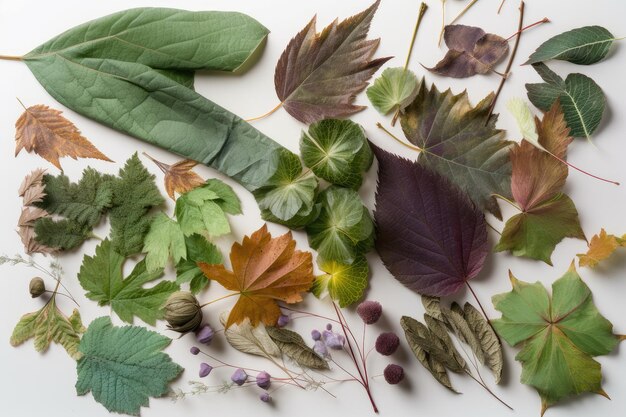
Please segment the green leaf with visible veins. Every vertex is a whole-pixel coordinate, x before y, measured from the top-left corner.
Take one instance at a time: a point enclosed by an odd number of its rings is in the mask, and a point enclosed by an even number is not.
[[[317,276],[311,289],[312,293],[319,298],[327,294],[334,300],[338,301],[340,307],[344,308],[358,301],[362,298],[368,283],[369,268],[366,260],[364,256],[359,256],[350,264],[345,264],[334,261],[327,261],[318,256],[318,264],[320,268],[326,274]]]
[[[153,219],[150,229],[145,238],[144,243],[143,250],[146,254],[145,261],[147,271],[150,272],[165,268],[170,257],[177,263],[188,256],[185,243],[185,237],[179,225],[173,220],[163,213],[159,213]]]
[[[399,67],[394,68],[387,68],[383,72],[366,91],[367,96],[374,108],[383,114],[387,114],[394,110],[404,110],[415,98],[418,93],[418,88],[421,82],[412,71]]]
[[[68,219],[56,220],[45,217],[37,220],[34,227],[35,235],[35,239],[38,243],[51,248],[56,248],[62,250],[68,250],[76,248],[91,236],[91,228],[88,228],[84,225]]]
[[[82,324],[79,312],[75,309],[69,318],[64,315],[57,307],[54,295],[41,310],[22,316],[12,333],[10,340],[11,346],[17,346],[23,343],[30,338],[34,338],[34,346],[37,351],[42,352],[47,350],[52,341],[61,345],[73,359],[79,359],[81,355],[78,350],[80,340],[80,336],[85,330]]]
[[[502,318],[492,321],[497,332],[510,346],[520,346],[521,350],[515,359],[522,363],[522,371],[521,382],[532,386],[539,392],[542,402],[542,411],[567,397],[585,392],[592,392],[607,396],[601,388],[601,366],[592,357],[610,353],[618,345],[619,337],[613,334],[611,323],[599,313],[593,302],[591,291],[581,279],[572,263],[569,270],[552,284],[552,297],[550,297],[544,286],[539,282],[532,284],[517,280],[511,273],[512,292],[493,296],[494,307],[502,313]]]
[[[149,173],[135,153],[120,171],[119,176],[112,181],[113,191],[112,206],[110,210],[111,234],[111,243],[113,250],[121,255],[126,256],[141,252],[145,236],[149,231],[153,216],[148,214],[151,209],[162,204],[164,200],[155,182],[155,176]]]
[[[208,264],[223,264],[223,259],[222,254],[214,244],[208,241],[205,237],[198,234],[193,234],[185,238],[187,257],[176,264],[176,282],[179,284],[189,282],[191,292],[196,294],[202,290],[208,285],[209,281],[199,268],[197,264],[201,262]]]
[[[169,356],[161,351],[170,344],[171,339],[142,327],[134,326],[113,327],[109,317],[99,317],[91,323],[80,344],[80,353],[84,356],[77,362],[77,377],[76,388],[78,396],[92,392],[94,399],[111,412],[139,415],[142,406],[149,406],[149,397],[160,397],[167,393],[169,383],[182,372],[183,368],[173,362]]]
[[[145,259],[139,262],[128,277],[123,278],[123,267],[126,259],[114,250],[110,241],[106,238],[96,249],[94,257],[85,256],[78,275],[78,279],[81,285],[87,292],[86,296],[102,305],[110,304],[113,311],[124,321],[132,323],[134,315],[149,324],[154,325],[157,319],[161,318],[163,313],[161,307],[169,296],[180,288],[176,283],[169,281],[161,281],[156,285],[147,289],[143,287],[146,283],[154,281],[162,275],[162,269],[152,272],[147,272]]]
[[[304,164],[312,170],[315,175],[333,184],[358,189],[362,181],[362,173],[371,167],[373,159],[373,154],[361,126],[349,120],[326,119],[311,125],[307,131],[303,131],[300,142],[300,150]]]

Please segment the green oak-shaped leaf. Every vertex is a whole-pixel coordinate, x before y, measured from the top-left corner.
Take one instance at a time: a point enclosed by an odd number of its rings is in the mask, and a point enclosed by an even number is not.
[[[619,342],[619,337],[613,334],[611,323],[599,313],[593,302],[591,291],[581,279],[572,263],[568,271],[552,284],[552,298],[540,282],[532,284],[517,280],[510,272],[512,291],[494,296],[492,300],[495,308],[502,313],[502,318],[492,321],[497,332],[509,345],[522,347],[516,358],[522,365],[521,382],[534,387],[542,398],[542,412],[565,397],[590,392],[606,395],[601,386],[601,366],[592,357],[610,353]]]
[[[185,237],[178,223],[163,213],[158,213],[153,220],[149,231],[145,238],[143,250],[146,254],[145,261],[147,271],[150,272],[165,268],[171,256],[175,264],[187,256],[187,252],[185,242]]]
[[[383,72],[366,91],[367,96],[374,108],[383,114],[387,114],[394,110],[404,110],[415,98],[417,94],[420,81],[412,71],[399,67],[394,68],[387,68]]]
[[[585,65],[593,64],[600,61],[606,57],[613,43],[616,39],[608,30],[600,26],[585,26],[568,31],[555,36],[549,39],[542,44],[537,49],[529,58],[525,64],[533,64],[553,59],[568,61],[576,64]]]
[[[326,119],[311,125],[307,131],[303,131],[300,143],[300,151],[305,165],[312,170],[315,175],[333,184],[358,189],[362,181],[362,173],[372,165],[373,155],[361,126],[349,120]]]
[[[549,110],[555,101],[559,100],[568,126],[570,130],[570,135],[576,137],[583,137],[590,138],[601,122],[605,107],[605,97],[601,88],[590,78],[582,74],[574,73],[567,76],[565,80],[542,63],[532,65],[545,82],[543,83],[525,84],[529,100],[538,108],[545,112]]]
[[[273,177],[268,181],[267,185],[256,190],[254,194],[261,209],[264,219],[284,224],[292,228],[295,223],[301,223],[302,218],[308,219],[314,211],[315,200],[318,184],[316,177],[310,172],[303,171],[302,164],[296,155],[285,152]]]
[[[78,396],[92,392],[94,399],[111,412],[139,415],[141,407],[149,406],[149,397],[159,397],[167,393],[169,383],[182,372],[183,368],[173,362],[169,356],[161,351],[170,344],[171,339],[142,327],[134,326],[114,327],[109,317],[99,317],[91,323],[81,341],[79,349],[82,356],[77,365],[77,377],[76,388]]]
[[[355,303],[361,299],[368,283],[369,268],[366,260],[364,256],[359,256],[350,264],[345,264],[334,261],[326,261],[318,256],[318,263],[319,267],[325,274],[317,276],[311,289],[311,291],[316,297],[320,298],[326,295],[339,302],[339,306],[343,308]]]
[[[511,251],[513,255],[526,257],[541,260],[552,266],[551,255],[558,243],[566,237],[586,239],[580,224],[577,210],[572,200],[566,194],[558,194],[554,197],[541,203],[529,210],[511,217],[506,223],[499,242],[493,250],[498,251]]]
[[[203,236],[198,234],[193,234],[185,238],[185,242],[187,254],[185,259],[180,260],[176,266],[176,282],[179,284],[189,282],[191,292],[197,294],[207,286],[209,281],[196,264],[199,262],[210,264],[219,264],[223,263],[222,255],[217,247]]]
[[[136,265],[128,277],[123,278],[123,269],[125,258],[113,250],[111,242],[106,238],[96,249],[94,257],[85,256],[78,275],[78,279],[81,285],[87,292],[86,296],[102,305],[110,304],[113,311],[124,321],[132,323],[134,315],[149,324],[154,325],[157,319],[162,317],[161,307],[168,297],[180,288],[175,282],[163,281],[149,288],[143,288],[144,284],[154,281],[163,274],[162,268],[150,273],[146,269],[146,261],[142,260]]]
[[[360,255],[366,252],[373,247],[374,239],[374,227],[373,222],[367,209],[363,204],[357,192],[350,189],[335,186],[331,186],[319,194],[318,199],[321,205],[320,213],[316,220],[309,224],[306,229],[310,246],[318,251],[319,255],[328,261],[333,261],[345,264],[351,264]]]

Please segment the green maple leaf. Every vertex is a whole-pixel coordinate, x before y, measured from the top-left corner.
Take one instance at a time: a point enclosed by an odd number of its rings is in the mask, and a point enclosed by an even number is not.
[[[176,282],[179,284],[189,282],[191,292],[196,294],[202,290],[208,285],[209,281],[199,268],[197,264],[201,262],[209,264],[222,264],[223,260],[222,255],[218,248],[203,236],[198,234],[194,234],[185,238],[185,241],[187,254],[186,258],[181,260],[176,266]]]
[[[85,256],[78,275],[79,282],[87,292],[86,296],[102,305],[110,304],[113,311],[123,320],[130,323],[135,315],[148,324],[154,325],[157,319],[162,317],[161,306],[171,294],[179,289],[178,285],[169,281],[163,281],[148,289],[142,286],[162,276],[162,269],[151,272],[146,271],[146,260],[139,261],[128,277],[123,278],[123,266],[126,259],[114,250],[112,242],[106,239],[97,248],[93,257]]]
[[[319,298],[327,294],[334,300],[339,302],[340,307],[346,307],[360,300],[368,284],[369,267],[364,256],[359,256],[350,264],[345,264],[334,261],[327,261],[318,257],[318,264],[320,268],[325,274],[317,276],[311,289],[312,293]]]
[[[47,350],[51,342],[59,343],[73,359],[79,359],[81,355],[78,350],[80,340],[80,336],[85,330],[82,324],[79,312],[75,309],[69,319],[60,311],[56,305],[55,297],[53,296],[49,301],[41,310],[31,313],[25,314],[17,324],[11,336],[10,340],[11,346],[17,346],[23,343],[30,338],[34,338],[34,345],[36,350],[40,352]]]
[[[83,355],[77,364],[77,377],[76,388],[78,395],[84,395],[91,391],[96,400],[111,412],[139,415],[142,406],[149,406],[149,397],[159,397],[167,393],[169,383],[181,373],[183,369],[171,360],[170,356],[160,351],[170,344],[172,340],[142,327],[132,326],[117,327],[113,326],[109,317],[101,317],[91,323],[80,344],[79,352]]]
[[[125,256],[141,252],[143,245],[144,239],[150,228],[153,217],[147,214],[152,208],[161,205],[164,201],[155,182],[155,177],[143,166],[136,153],[127,160],[124,167],[119,171],[119,177],[112,180],[113,193],[112,206],[110,210],[111,234],[111,243],[116,252]]]
[[[146,254],[145,261],[147,271],[152,272],[164,268],[167,264],[168,259],[172,258],[175,264],[187,257],[187,252],[185,242],[185,237],[179,225],[173,220],[163,213],[159,213],[153,219],[150,229],[145,238],[144,243],[143,250]]]
[[[613,334],[611,323],[599,313],[593,302],[591,291],[581,279],[572,263],[569,270],[552,284],[552,298],[540,282],[532,284],[520,281],[510,274],[513,290],[508,293],[500,294],[493,297],[493,302],[496,309],[502,312],[502,318],[493,321],[493,325],[501,337],[512,346],[520,346],[521,350],[516,358],[523,364],[521,382],[532,386],[539,392],[542,402],[542,411],[569,396],[590,392],[606,395],[601,386],[601,365],[592,357],[610,353],[617,345],[620,338]]]

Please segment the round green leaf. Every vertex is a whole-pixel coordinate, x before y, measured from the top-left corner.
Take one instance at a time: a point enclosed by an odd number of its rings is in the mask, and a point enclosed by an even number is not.
[[[410,104],[417,95],[418,91],[419,82],[416,76],[412,71],[399,67],[395,68],[389,68],[385,69],[380,77],[376,79],[372,86],[367,89],[366,94],[372,105],[382,114],[387,114],[393,110],[397,109],[402,110]]]
[[[339,302],[339,306],[343,308],[355,303],[361,299],[368,283],[369,268],[366,260],[364,256],[359,256],[350,264],[346,264],[334,261],[328,261],[318,256],[318,264],[320,269],[326,273],[315,278],[311,291],[316,297],[321,298],[327,295]]]

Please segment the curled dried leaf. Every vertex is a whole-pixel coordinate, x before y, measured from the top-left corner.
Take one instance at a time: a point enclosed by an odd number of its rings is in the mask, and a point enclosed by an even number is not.
[[[469,303],[465,303],[463,310],[465,319],[470,328],[478,340],[485,357],[486,364],[492,372],[495,378],[496,383],[500,383],[503,366],[503,356],[502,347],[499,339],[492,327],[481,313],[473,306]]]

